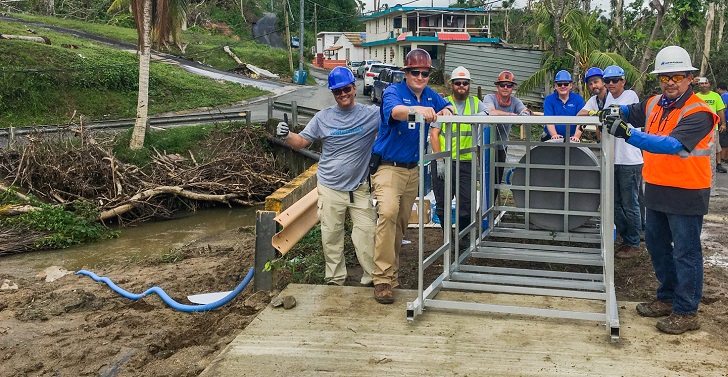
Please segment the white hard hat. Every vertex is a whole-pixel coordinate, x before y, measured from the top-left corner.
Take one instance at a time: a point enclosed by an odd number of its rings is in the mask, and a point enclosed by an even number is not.
[[[470,74],[468,70],[462,66],[459,66],[453,70],[452,73],[450,80],[452,81],[458,79],[464,79],[471,80]]]
[[[693,68],[690,57],[687,51],[681,47],[677,46],[668,46],[659,51],[655,59],[655,69],[650,73],[653,74],[687,71],[694,71],[698,69],[694,67]]]

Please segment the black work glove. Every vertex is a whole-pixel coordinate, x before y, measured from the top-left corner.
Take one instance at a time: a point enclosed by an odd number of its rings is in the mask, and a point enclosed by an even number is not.
[[[631,136],[631,129],[629,125],[623,120],[619,117],[614,117],[610,116],[606,118],[605,127],[608,127],[608,132],[616,137],[624,139],[626,142]]]

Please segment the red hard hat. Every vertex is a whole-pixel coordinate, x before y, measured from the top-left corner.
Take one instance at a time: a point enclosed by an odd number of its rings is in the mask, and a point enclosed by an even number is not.
[[[432,60],[429,54],[426,50],[417,48],[410,51],[406,56],[404,61],[405,65],[402,69],[432,69]]]
[[[498,76],[497,80],[493,83],[496,84],[503,82],[507,82],[511,83],[516,84],[514,76],[512,72],[508,71],[502,71]]]

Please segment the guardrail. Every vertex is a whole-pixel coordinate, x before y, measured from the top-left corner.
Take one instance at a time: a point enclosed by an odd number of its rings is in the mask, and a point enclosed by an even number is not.
[[[299,106],[296,101],[292,101],[289,103],[278,102],[274,102],[273,98],[268,98],[268,119],[273,119],[273,110],[292,113],[291,124],[295,126],[299,126],[298,119],[298,114],[312,117],[321,110],[307,107]]]
[[[219,122],[240,121],[244,120],[248,128],[251,124],[251,111],[230,111],[228,112],[218,112],[203,114],[171,115],[172,116],[157,116],[149,118],[149,126],[162,128],[184,124],[199,124]],[[9,139],[11,142],[16,136],[26,135],[34,132],[51,133],[56,133],[66,131],[69,126],[51,125],[45,126],[13,127],[5,129],[0,129],[0,138]],[[121,119],[115,120],[96,122],[91,122],[86,125],[87,129],[107,130],[120,129],[134,127],[136,119]]]

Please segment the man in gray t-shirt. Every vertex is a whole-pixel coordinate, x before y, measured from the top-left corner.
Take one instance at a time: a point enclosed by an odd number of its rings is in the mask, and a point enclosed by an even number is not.
[[[276,134],[295,150],[308,147],[316,140],[322,140],[322,152],[318,165],[317,177],[318,181],[318,213],[320,217],[323,249],[326,261],[325,278],[327,284],[343,285],[347,275],[343,251],[345,215],[348,210],[353,223],[352,239],[359,262],[363,269],[363,275],[360,282],[363,285],[372,285],[371,273],[374,268],[373,255],[376,219],[368,185],[366,181],[369,173],[368,166],[372,148],[379,126],[379,108],[375,106],[367,106],[355,103],[356,91],[355,79],[349,70],[343,67],[337,67],[329,74],[329,87],[332,91],[337,105],[319,111],[300,134],[290,132],[287,124],[283,122],[278,124]]]
[[[523,104],[521,100],[512,95],[515,87],[516,83],[513,73],[509,71],[502,71],[494,83],[497,89],[495,93],[486,95],[482,101],[485,109],[491,115],[532,115],[532,112]],[[512,124],[498,124],[495,129],[496,135],[498,141],[507,141],[511,130]],[[506,162],[506,145],[499,145],[496,155],[497,162]],[[503,176],[504,167],[497,167],[496,183],[499,184]],[[493,132],[493,127],[490,131]]]

